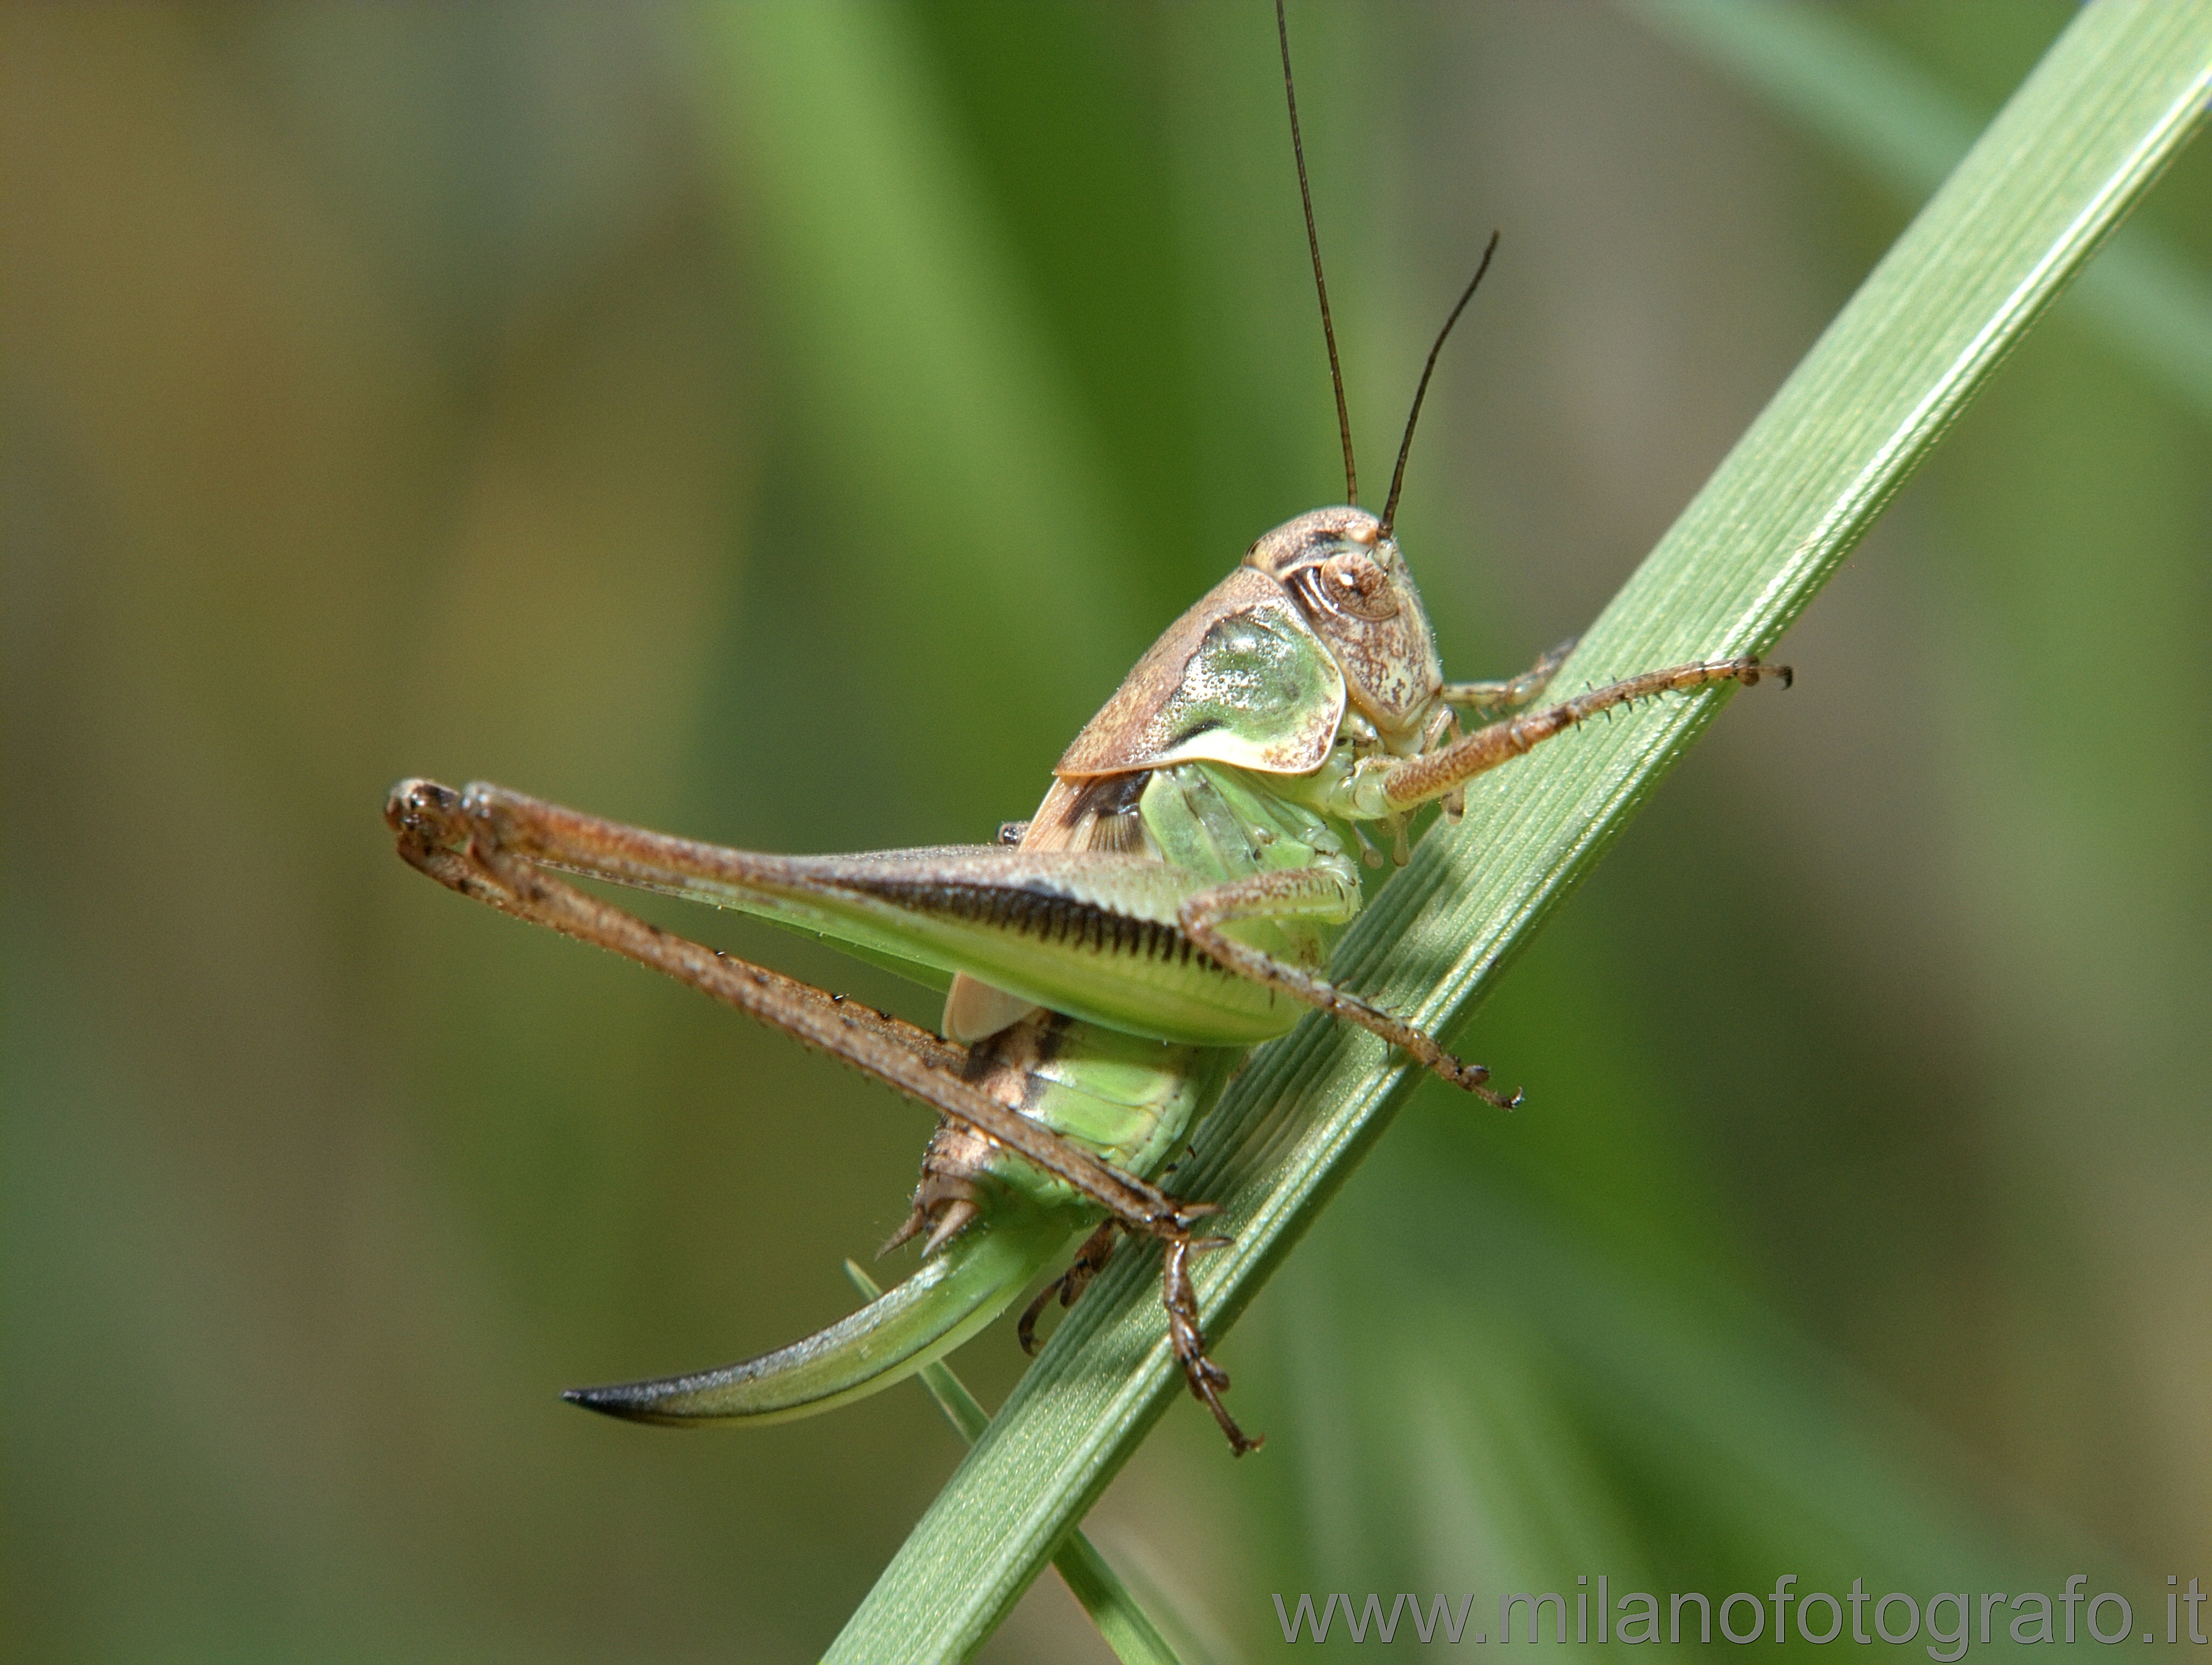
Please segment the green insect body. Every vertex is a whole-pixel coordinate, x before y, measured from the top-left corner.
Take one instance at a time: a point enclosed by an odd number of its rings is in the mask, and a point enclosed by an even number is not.
[[[1523,706],[1544,689],[1558,656],[1511,683],[1446,685],[1416,589],[1386,524],[1352,506],[1310,512],[1260,539],[1239,569],[1168,630],[1060,760],[1054,784],[1016,843],[812,857],[778,857],[700,845],[599,820],[496,788],[402,782],[386,808],[404,858],[459,892],[664,969],[940,1111],[902,1241],[927,1235],[922,1268],[857,1313],[791,1347],[717,1371],[570,1393],[587,1407],[648,1421],[774,1420],[828,1409],[918,1371],[990,1322],[1087,1226],[1106,1220],[1053,1289],[1072,1299],[1124,1231],[1164,1243],[1163,1305],[1189,1383],[1240,1452],[1254,1447],[1219,1402],[1228,1378],[1206,1356],[1188,1261],[1213,1241],[1194,1232],[1210,1206],[1176,1201],[1156,1186],[1246,1052],[1316,1008],[1364,1026],[1455,1084],[1505,1104],[1433,1038],[1325,980],[1329,949],[1359,908],[1363,826],[1377,826],[1402,853],[1408,816],[1588,717],[1653,694],[1760,680],[1758,661],[1735,658],[1650,672],[1459,735],[1457,712]],[[571,872],[727,906],[816,935],[947,992],[942,1038],[660,931],[553,878]]]

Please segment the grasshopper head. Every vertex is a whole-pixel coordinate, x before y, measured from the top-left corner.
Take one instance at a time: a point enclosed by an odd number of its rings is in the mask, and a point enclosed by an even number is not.
[[[1409,754],[1419,750],[1422,726],[1443,684],[1440,658],[1416,588],[1395,538],[1386,536],[1376,517],[1357,507],[1341,506],[1310,511],[1261,537],[1243,563],[1275,578],[1293,596],[1311,627],[1328,645],[1345,677],[1347,696],[1393,753]]]

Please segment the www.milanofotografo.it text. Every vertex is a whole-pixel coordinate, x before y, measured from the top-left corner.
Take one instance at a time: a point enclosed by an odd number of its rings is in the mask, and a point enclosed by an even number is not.
[[[2142,1642],[2207,1645],[2199,1577],[2168,1575],[2161,1616],[2154,1601],[2145,1604],[2141,1630],[2134,1601],[2119,1591],[2087,1592],[2088,1574],[2070,1575],[2056,1595],[2040,1590],[1870,1594],[1858,1577],[1843,1595],[1798,1588],[1799,1575],[1784,1573],[1766,1594],[1741,1591],[1715,1599],[1704,1593],[1631,1591],[1613,1597],[1607,1575],[1578,1576],[1574,1593],[1516,1591],[1498,1595],[1497,1632],[1467,1628],[1476,1610],[1474,1593],[1456,1602],[1437,1593],[1426,1607],[1412,1593],[1367,1594],[1360,1603],[1344,1592],[1272,1598],[1285,1642],[1328,1640],[1332,1628],[1351,1643],[1395,1642],[1402,1620],[1420,1644],[1601,1643],[1749,1643],[1796,1638],[1819,1645],[1844,1639],[1861,1645],[1923,1643],[1934,1661],[1957,1662],[1976,1643],[2118,1644],[2139,1636]]]

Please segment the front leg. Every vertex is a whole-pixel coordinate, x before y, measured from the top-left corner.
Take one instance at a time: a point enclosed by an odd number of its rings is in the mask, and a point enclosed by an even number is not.
[[[1771,676],[1790,687],[1794,674],[1788,666],[1765,666],[1756,656],[1693,663],[1644,673],[1592,690],[1547,707],[1491,724],[1423,756],[1403,760],[1364,760],[1337,790],[1330,811],[1356,821],[1385,820],[1449,795],[1479,775],[1523,754],[1594,717],[1637,700],[1729,683],[1751,687]]]
[[[1511,1109],[1522,1100],[1517,1093],[1509,1099],[1486,1087],[1489,1073],[1483,1065],[1465,1063],[1424,1031],[1307,971],[1228,935],[1223,927],[1238,920],[1300,918],[1328,923],[1344,923],[1354,916],[1360,903],[1357,881],[1322,866],[1264,871],[1219,885],[1188,898],[1180,909],[1179,924],[1186,935],[1224,967],[1257,983],[1277,989],[1317,1009],[1355,1023],[1408,1053],[1424,1067],[1500,1108]]]

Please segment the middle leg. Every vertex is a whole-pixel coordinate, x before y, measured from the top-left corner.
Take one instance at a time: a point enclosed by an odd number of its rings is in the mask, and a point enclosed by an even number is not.
[[[1179,911],[1179,927],[1202,951],[1234,972],[1284,992],[1316,1008],[1355,1023],[1408,1053],[1425,1068],[1499,1108],[1512,1109],[1522,1100],[1517,1093],[1510,1099],[1485,1086],[1490,1073],[1485,1066],[1465,1063],[1419,1028],[1310,972],[1230,936],[1223,928],[1237,920],[1296,917],[1346,920],[1358,906],[1356,882],[1317,867],[1261,872],[1212,887],[1187,899]]]

